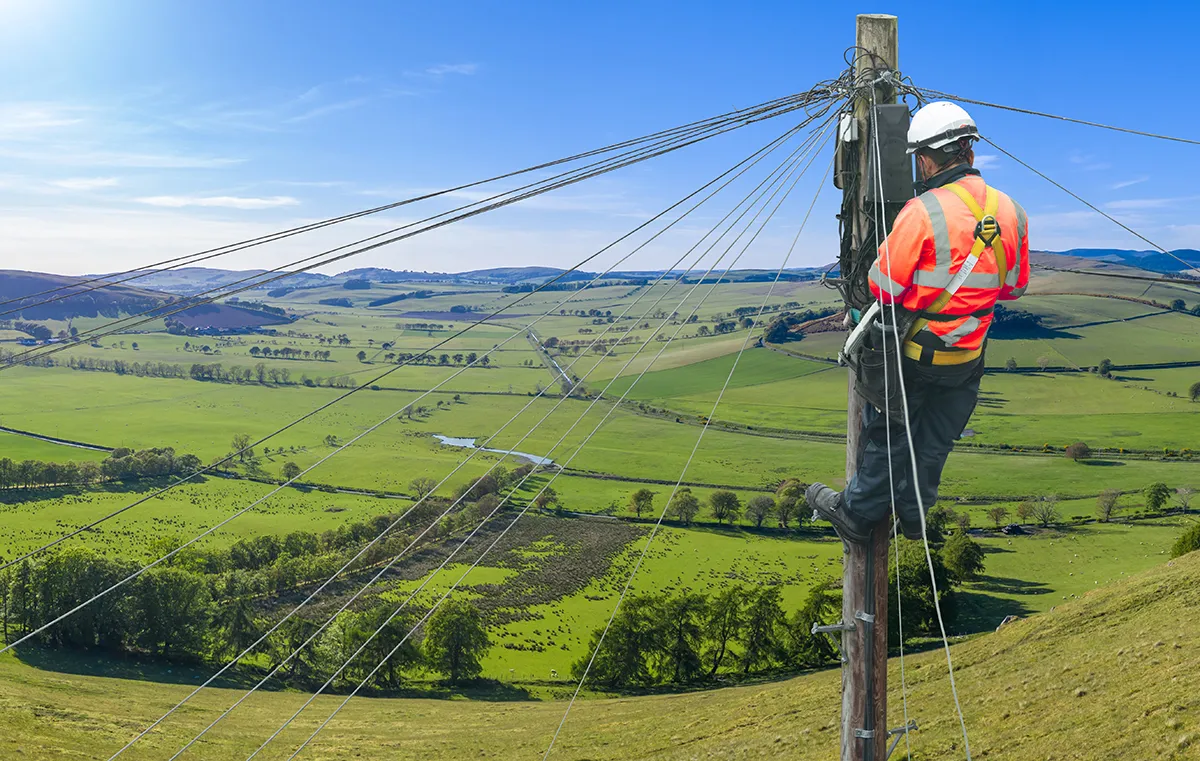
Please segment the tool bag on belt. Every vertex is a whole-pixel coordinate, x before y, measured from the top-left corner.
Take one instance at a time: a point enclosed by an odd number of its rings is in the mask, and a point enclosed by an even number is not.
[[[987,186],[985,204],[982,209],[969,192],[955,183],[944,186],[965,202],[977,221],[972,249],[951,281],[926,309],[916,312],[892,305],[870,310],[875,314],[858,339],[852,334],[843,351],[844,360],[856,375],[856,391],[868,402],[891,416],[902,416],[904,412],[899,376],[902,364],[896,348],[899,342],[903,355],[923,365],[945,366],[965,364],[979,359],[983,349],[966,350],[947,346],[939,336],[924,328],[932,321],[953,320],[969,316],[981,317],[992,312],[992,307],[967,315],[940,315],[975,268],[983,251],[990,248],[995,256],[1001,288],[1007,275],[1007,257],[995,215],[999,202],[999,193]],[[897,342],[896,335],[903,337]]]

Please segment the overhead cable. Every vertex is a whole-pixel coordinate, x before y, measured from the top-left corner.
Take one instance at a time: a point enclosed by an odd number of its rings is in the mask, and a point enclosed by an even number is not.
[[[524,509],[518,513],[517,517],[503,530],[474,562],[438,600],[422,618],[417,624],[410,628],[409,633],[400,641],[395,645],[392,649],[368,675],[365,679],[361,681],[356,687],[334,710],[313,732],[304,742],[300,747],[289,756],[289,760],[297,757],[311,742],[348,703],[367,682],[405,642],[416,630],[421,625],[426,621],[461,583],[466,577],[499,542],[511,528],[536,500],[536,494],[535,497],[528,501]],[[649,370],[666,349],[670,342],[676,338],[681,330],[688,324],[688,320],[686,319],[681,321],[675,332],[659,350],[655,357],[651,361],[639,374],[632,383],[625,391],[617,402],[612,405],[604,417],[585,438],[583,442],[575,450],[565,463],[569,464],[574,458],[600,429],[615,410],[620,407],[633,387]],[[735,265],[751,244],[758,233],[755,234],[738,255],[730,264],[726,269],[724,274],[717,278],[715,282],[711,285],[708,292],[693,309],[690,316],[696,314],[700,308],[707,299],[712,294],[716,287],[721,281]],[[298,711],[266,742],[246,760],[249,761],[276,736],[293,720],[297,717],[300,713],[316,696],[315,695]],[[610,387],[625,369],[629,366],[636,357],[649,343],[652,338],[648,338],[637,351],[634,356],[630,358],[614,378],[609,383]],[[698,279],[693,288],[680,304],[681,306],[690,295],[690,293],[695,291],[700,285],[704,284],[708,274],[710,274],[717,264],[722,259],[718,259],[705,275]],[[538,493],[539,495],[545,491],[563,471],[560,468],[552,477],[548,483],[541,488]],[[563,442],[574,426],[561,437],[555,448]],[[736,239],[721,257],[723,259],[737,242]],[[486,522],[487,518],[472,532],[472,537]],[[515,488],[505,499],[509,499],[516,492]],[[585,414],[576,421],[576,425],[587,415],[585,410]],[[382,630],[382,626],[374,632],[377,634]],[[465,540],[456,550],[460,548],[466,544]],[[407,598],[411,600],[415,593]],[[764,227],[770,217],[763,223]],[[795,182],[793,182],[791,187],[795,187]],[[763,226],[759,226],[760,233]],[[754,220],[749,224],[753,225]],[[429,579],[425,582],[427,585]],[[392,616],[397,615],[399,611]],[[428,578],[432,579],[433,575]],[[492,514],[495,514],[495,509]]]
[[[1008,157],[1069,195],[1089,208],[1164,254],[1180,262],[1187,269],[1195,269],[1198,265],[1185,260],[1173,252],[1161,246],[1091,203],[1077,194],[1017,157],[997,144],[986,136],[981,136],[981,139]]]
[[[110,761],[118,756],[126,749],[160,723],[244,656],[252,651],[285,621],[297,612],[320,593],[354,562],[398,525],[406,517],[480,452],[487,448],[489,441],[473,450],[469,456],[425,496],[421,498],[407,511],[393,522],[315,590],[303,601],[289,612],[258,639],[237,656],[151,725],[145,729],[111,757]],[[303,643],[275,665],[262,679],[181,749],[177,755],[198,740],[261,686],[314,639],[360,596],[386,573],[438,523],[450,513],[465,497],[465,493],[449,505],[426,529],[415,537],[365,584],[357,591]],[[696,244],[679,258],[672,267],[666,270],[631,302],[617,319],[592,340],[591,346],[597,346],[608,333],[616,328],[621,319],[652,291],[654,286],[661,282],[683,259],[703,243],[725,220],[721,221]],[[758,157],[707,197],[680,215],[666,228],[640,245],[625,258],[642,249],[662,233],[697,209],[701,205],[723,189],[782,143],[776,142],[774,146],[765,153],[759,153]],[[541,391],[488,438],[495,439],[550,389],[546,388]],[[544,422],[548,416],[569,398],[570,393],[564,393],[551,410],[520,440],[522,441]],[[673,288],[673,283],[646,311],[639,322],[651,313]],[[586,356],[585,350],[566,367],[566,373]],[[488,469],[489,474],[505,460],[507,455]],[[572,385],[572,392],[583,382],[581,378]],[[739,202],[725,218],[726,220],[745,200]],[[599,366],[598,362],[585,374],[584,379]],[[676,282],[683,279],[687,273],[686,269]],[[508,449],[513,450],[520,446],[519,442]]]
[[[133,502],[33,550],[0,564],[0,571],[55,546],[139,505],[158,497],[170,490],[197,477],[213,471],[245,452],[249,451],[364,389],[376,384],[398,370],[433,352],[478,326],[495,318],[550,287],[571,273],[632,236],[749,163],[756,162],[801,128],[793,126],[775,139],[694,192],[686,196],[567,270],[557,275],[480,319],[471,323],[421,352],[400,362],[360,385],[347,391],[238,450]],[[576,291],[566,297],[556,308],[574,299],[580,292]],[[591,283],[597,282],[614,269],[614,265],[593,279]],[[527,325],[526,329],[537,323],[541,318]],[[457,376],[457,372],[443,383]],[[501,345],[514,337],[510,336]]]
[[[218,287],[191,297],[183,303],[173,302],[171,311],[163,312],[161,305],[80,334],[69,341],[41,349],[32,349],[12,355],[0,367],[0,371],[69,349],[78,344],[103,338],[160,319],[164,319],[192,308],[247,291],[284,278],[324,266],[446,226],[511,204],[680,149],[743,126],[739,124],[725,127],[711,135],[695,137],[656,149],[638,156],[508,198],[487,203],[514,191],[510,191],[417,222],[411,223],[317,254]],[[393,234],[422,224],[426,226],[398,235]],[[126,322],[140,317],[144,319],[112,328],[114,324]],[[352,250],[335,255],[330,254],[355,246]],[[358,245],[371,240],[377,241],[366,245]],[[792,109],[803,108],[803,104]]]
[[[211,534],[233,520],[249,511],[298,479],[369,434],[403,411],[402,407],[386,418],[372,425],[312,464],[296,475],[279,485],[263,496],[237,511],[201,533],[150,563],[121,579],[88,599],[56,617],[24,634],[23,636],[0,649],[0,654],[28,640],[77,612],[95,601],[104,597],[116,589],[137,578],[152,568],[176,555],[189,546]],[[542,286],[544,287],[579,267],[651,223],[713,185],[733,171],[732,168],[716,178],[656,215],[650,220],[641,224],[615,241],[558,276]],[[468,326],[454,335],[440,342],[439,346],[466,332],[472,326]],[[380,378],[395,371],[400,366],[396,366],[381,374]],[[164,487],[159,493],[183,482],[179,481],[169,487]],[[336,399],[318,409],[323,409],[338,401]],[[785,135],[791,134],[796,128],[792,128]],[[295,421],[284,428],[289,427],[299,421]],[[337,399],[344,398],[350,394],[345,394]],[[746,161],[742,161],[734,169]],[[315,411],[305,416],[311,416]],[[538,292],[536,290],[527,295]],[[476,325],[483,321],[476,321]],[[428,395],[431,391],[421,396]],[[140,502],[149,498],[143,498]]]
[[[988,102],[976,99],[967,98],[927,88],[916,88],[921,95],[930,98],[950,100],[1047,118],[1141,136],[1193,145],[1200,145],[1200,140],[1172,136],[1121,127],[1034,110]]]
[[[677,480],[633,566],[594,647],[577,685],[542,757],[543,761],[548,759],[564,726],[616,617],[649,550],[661,527],[669,506],[677,493],[707,432],[753,333],[749,331],[738,352],[709,414],[705,416],[703,426]],[[832,169],[833,163],[832,159],[800,226],[758,310],[756,321],[760,319],[787,265]],[[795,187],[794,182],[755,234],[755,239],[771,219]],[[803,176],[803,171],[797,181]]]
[[[0,307],[42,296],[69,291],[66,295],[32,304],[23,304],[18,308],[0,313],[0,317],[100,289],[129,282],[153,274],[193,265],[214,258],[337,224],[480,186],[494,182],[611,152],[660,138],[673,136],[720,122],[736,121],[741,118],[754,118],[770,111],[791,105],[802,94],[786,96],[749,107],[616,143],[600,148],[449,188],[330,218],[205,250],[166,259],[120,272],[91,277],[68,284],[0,301]],[[95,283],[95,287],[79,289]]]

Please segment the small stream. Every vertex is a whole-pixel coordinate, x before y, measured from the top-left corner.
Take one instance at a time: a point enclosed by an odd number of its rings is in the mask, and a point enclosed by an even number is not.
[[[549,458],[517,451],[483,447],[478,447],[474,438],[451,437],[439,434],[433,434],[434,438],[440,441],[443,445],[462,448],[477,449],[484,451],[502,454],[510,454],[527,460],[537,465],[546,466],[553,465],[553,461]]]

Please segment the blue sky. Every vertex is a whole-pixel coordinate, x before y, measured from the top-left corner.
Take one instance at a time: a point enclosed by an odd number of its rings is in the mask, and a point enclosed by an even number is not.
[[[982,13],[948,11],[934,3],[668,2],[224,2],[0,0],[0,244],[4,267],[79,273],[122,269],[525,166],[797,91],[837,74],[853,37],[855,11],[899,14],[902,70],[919,84],[979,98],[1185,136],[1198,137],[1190,45],[1170,45],[1174,32],[1200,23],[1199,4],[1013,3]],[[525,264],[569,265],[715,175],[785,128],[780,119],[480,219],[367,254],[343,265],[442,270]],[[973,112],[986,135],[1168,247],[1200,246],[1193,175],[1200,149],[975,107]],[[1053,249],[1083,246],[1145,247],[1028,172],[981,147],[987,178],[1022,201],[1030,213],[1034,247]],[[233,268],[271,266],[414,218],[408,210],[214,262]],[[742,263],[776,267],[820,176],[821,162]],[[793,264],[815,266],[834,257],[836,191],[827,186]],[[717,204],[630,265],[663,265],[728,207]]]

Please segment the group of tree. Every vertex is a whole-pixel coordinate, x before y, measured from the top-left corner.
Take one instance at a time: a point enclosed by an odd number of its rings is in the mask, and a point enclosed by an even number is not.
[[[608,688],[626,688],[665,684],[686,685],[712,680],[727,672],[743,675],[824,665],[837,657],[831,639],[811,632],[813,623],[829,624],[840,612],[840,600],[829,583],[815,585],[800,608],[789,615],[783,608],[781,587],[772,585],[753,588],[742,585],[727,586],[711,595],[688,591],[668,595],[656,594],[633,595],[622,604],[606,633],[602,626],[593,633],[587,653],[572,666],[573,676],[579,679],[595,651],[589,679]]]
[[[30,489],[53,486],[71,486],[84,487],[105,481],[119,481],[175,475],[189,474],[200,468],[202,462],[197,456],[190,454],[177,455],[172,447],[137,450],[122,448],[115,449],[101,462],[52,462],[32,460],[14,461],[8,458],[0,458],[0,489]]]
[[[131,362],[80,356],[71,356],[61,361],[53,357],[37,357],[21,363],[28,366],[49,367],[63,367],[80,371],[106,372],[143,377],[188,379],[209,382],[269,385],[300,385],[311,387],[353,388],[357,383],[351,376],[334,376],[322,378],[310,378],[306,373],[295,379],[287,368],[268,366],[260,362],[251,367],[237,365],[226,367],[220,363],[194,363],[189,366],[163,362]],[[13,353],[0,349],[0,363],[11,357]],[[313,352],[313,354],[328,354],[328,352]]]
[[[734,491],[719,489],[711,492],[707,500],[707,514],[718,523],[732,525],[738,520],[743,518],[757,529],[772,523],[783,529],[789,529],[794,521],[797,526],[803,525],[807,505],[804,494],[807,484],[789,478],[778,487],[774,496],[767,494],[756,494],[744,504]],[[667,509],[667,516],[689,526],[705,508],[701,501],[688,486],[676,490]],[[640,517],[651,510],[655,496],[653,491],[643,488],[633,493],[630,498],[630,510]]]
[[[592,635],[588,653],[573,665],[573,676],[580,678],[593,652],[600,646],[591,667],[591,679],[609,688],[629,688],[664,684],[685,685],[713,680],[723,673],[749,674],[822,666],[836,661],[837,652],[828,636],[811,632],[815,624],[828,625],[840,617],[841,601],[832,581],[813,586],[800,607],[789,614],[783,608],[781,587],[731,585],[709,595],[690,591],[632,596],[621,605],[606,634],[601,626]],[[898,567],[890,570],[890,586],[901,591],[891,596],[889,641],[899,643],[898,606],[902,607],[905,638],[934,634],[938,626],[937,603],[948,627],[955,621],[954,587],[977,578],[985,566],[983,549],[962,530],[932,543],[928,558],[924,543],[900,540]],[[932,582],[936,581],[938,595],[936,604]]]
[[[285,347],[274,349],[268,346],[260,347],[256,345],[249,348],[249,354],[254,357],[271,358],[290,360],[295,360],[299,359],[319,361],[330,361],[332,353],[328,350],[304,350]]]
[[[219,661],[244,651],[270,628],[274,615],[257,601],[264,593],[280,591],[303,580],[333,574],[347,555],[392,516],[381,516],[375,521],[349,525],[321,535],[305,532],[241,540],[226,550],[184,550],[171,560],[142,574],[123,588],[39,633],[32,641],[43,647],[88,651],[133,652],[171,660]],[[482,614],[468,602],[450,600],[414,635],[415,616],[395,613],[395,602],[342,615],[289,662],[280,677],[302,681],[313,674],[331,672],[343,663],[379,629],[380,633],[347,668],[343,680],[365,677],[392,647],[409,638],[373,680],[379,687],[397,687],[402,673],[413,668],[437,672],[454,681],[475,678],[481,671],[481,660],[490,646]],[[5,642],[33,631],[138,570],[137,563],[109,558],[81,548],[71,548],[26,560],[0,574],[0,624]],[[276,665],[313,634],[322,623],[296,616],[282,624],[261,648]],[[398,535],[370,558],[376,563],[383,552],[395,553],[407,537]],[[161,541],[151,549],[163,553],[173,542]]]

